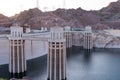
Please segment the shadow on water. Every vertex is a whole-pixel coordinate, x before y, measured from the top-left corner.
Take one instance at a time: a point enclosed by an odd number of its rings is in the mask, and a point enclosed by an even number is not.
[[[8,70],[8,64],[4,64],[6,65],[0,65],[0,78],[10,78],[10,74]]]
[[[47,55],[46,55],[33,59],[27,61],[27,76],[31,78],[33,77],[42,76],[42,74],[46,74],[47,73],[46,68],[47,70]],[[8,78],[10,78],[10,74],[8,70],[9,69],[9,65],[7,64],[3,65],[0,65],[0,78],[10,79]]]
[[[83,59],[85,63],[87,63],[91,62],[91,60],[92,50],[88,50],[86,49],[84,50],[83,51]]]
[[[86,64],[88,64],[91,60],[92,50],[87,50],[80,47],[76,47],[74,46],[68,49],[67,50],[67,61],[71,60],[75,60],[73,58],[77,59],[81,61],[81,60]]]
[[[82,48],[80,47],[76,47],[74,46],[70,48],[67,48],[66,54],[67,52],[67,56],[68,60],[69,58],[74,56],[76,54],[77,56],[78,52],[80,54],[82,50]]]
[[[27,61],[27,67],[28,68],[27,71],[28,69],[27,73],[29,74],[26,74],[32,78],[33,77],[42,76],[42,74],[46,74],[47,72],[47,55],[43,55],[45,56],[42,56],[38,58]]]

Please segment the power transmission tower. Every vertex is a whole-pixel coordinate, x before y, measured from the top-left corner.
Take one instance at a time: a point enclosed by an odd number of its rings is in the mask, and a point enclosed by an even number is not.
[[[39,0],[36,0],[36,8],[40,9],[39,8]]]
[[[66,2],[67,1],[63,0],[63,8],[66,8]]]

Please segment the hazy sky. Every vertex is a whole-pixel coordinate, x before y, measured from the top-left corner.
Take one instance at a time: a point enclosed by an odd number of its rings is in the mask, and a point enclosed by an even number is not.
[[[0,0],[0,13],[1,13],[7,16],[11,16],[15,14],[15,13],[19,13],[20,11],[27,10],[27,9],[36,7],[36,4],[37,0]],[[76,8],[80,7],[87,10],[92,10],[90,9],[95,10],[101,9],[101,8],[106,6],[111,2],[118,1],[116,0],[66,0],[66,8]],[[39,8],[43,11],[52,10],[57,8],[60,7],[61,7],[62,9],[64,0],[38,0],[39,2]]]

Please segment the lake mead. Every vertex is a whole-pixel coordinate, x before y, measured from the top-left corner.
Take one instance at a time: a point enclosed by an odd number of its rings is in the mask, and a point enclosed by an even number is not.
[[[87,52],[81,49],[78,50],[74,49],[68,53],[67,54],[67,80],[120,80],[120,50],[118,49],[94,49],[91,53],[87,53]],[[28,71],[27,72],[27,76],[31,78],[33,80],[47,80],[47,55],[45,55],[38,58],[27,61],[27,67]],[[4,66],[0,66],[0,77],[3,77],[8,78],[9,76],[8,69],[8,65],[2,65]]]

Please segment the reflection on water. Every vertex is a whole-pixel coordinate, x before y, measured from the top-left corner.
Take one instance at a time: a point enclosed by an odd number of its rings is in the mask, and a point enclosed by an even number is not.
[[[83,59],[84,63],[89,64],[91,61],[92,50],[84,50],[83,55]]]
[[[74,48],[76,49],[70,49],[67,58],[67,80],[120,80],[120,50],[118,49],[96,49],[92,51],[89,51],[83,50],[79,48],[78,49]],[[28,70],[27,75],[33,80],[47,80],[47,55],[46,55],[39,58],[31,60],[27,62]],[[5,69],[9,68],[7,66],[1,67],[0,65],[0,71],[2,71],[2,73],[0,73],[0,77],[8,77],[8,70]]]
[[[0,78],[9,78],[10,76],[9,72],[8,71],[8,65],[0,65]]]
[[[28,61],[28,66],[27,64],[28,68],[28,76],[33,80],[47,80],[47,55],[41,57],[40,58],[34,59],[30,61]]]

